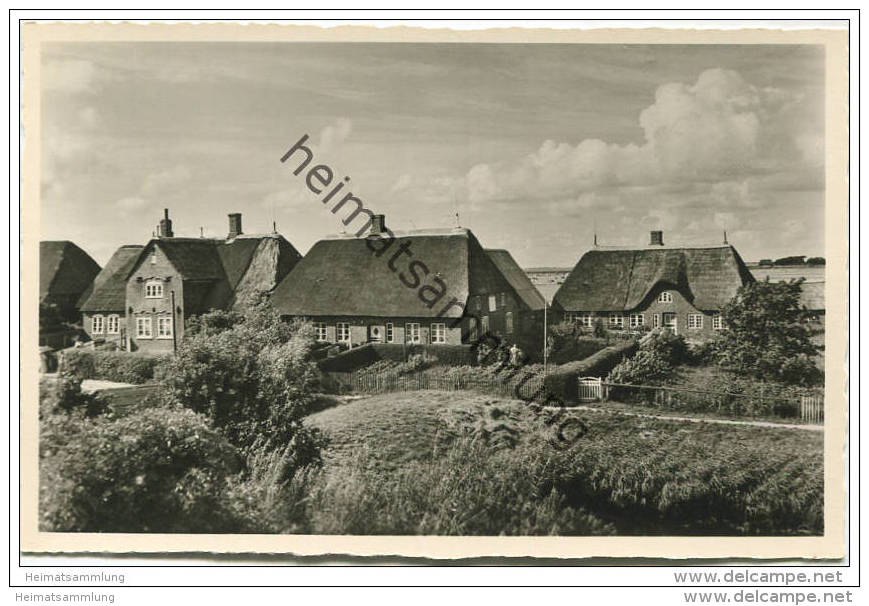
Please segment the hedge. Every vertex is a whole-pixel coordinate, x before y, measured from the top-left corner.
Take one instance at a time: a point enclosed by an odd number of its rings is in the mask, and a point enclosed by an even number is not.
[[[575,402],[578,398],[577,378],[584,376],[604,376],[623,359],[634,354],[638,348],[638,344],[634,340],[605,348],[585,359],[558,366],[544,378],[544,385],[548,395],[559,397],[566,402]]]
[[[119,351],[108,351],[71,349],[63,352],[60,364],[60,369],[70,373],[82,380],[89,379],[95,379],[136,384],[143,384],[154,380],[156,367],[167,357]]]
[[[470,345],[446,345],[381,343],[383,344],[368,344],[341,353],[333,357],[318,361],[318,367],[325,372],[349,372],[382,360],[390,360],[400,362],[406,361],[415,354],[423,354],[427,357],[436,358],[438,363],[451,366],[460,365],[473,365],[476,361],[476,356]]]

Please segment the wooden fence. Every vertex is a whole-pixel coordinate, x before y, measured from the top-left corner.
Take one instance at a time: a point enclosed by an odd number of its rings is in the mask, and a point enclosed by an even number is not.
[[[768,411],[774,416],[793,418],[798,418],[811,423],[824,423],[824,397],[816,393],[789,397],[769,396],[753,393],[749,394],[729,392],[713,391],[676,387],[623,384],[603,382],[601,400],[611,400],[630,402],[638,399],[657,408],[690,411],[694,410],[727,413],[737,412],[751,416],[746,411]]]

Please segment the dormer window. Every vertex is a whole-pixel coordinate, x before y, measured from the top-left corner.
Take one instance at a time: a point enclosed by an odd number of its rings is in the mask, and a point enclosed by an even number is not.
[[[155,280],[151,280],[145,283],[145,298],[163,298],[163,282]]]
[[[672,293],[668,291],[664,291],[659,294],[658,298],[658,302],[663,303],[673,303],[673,298]]]
[[[150,262],[153,266],[154,265],[157,263],[157,257],[156,252],[152,252],[150,256]]]

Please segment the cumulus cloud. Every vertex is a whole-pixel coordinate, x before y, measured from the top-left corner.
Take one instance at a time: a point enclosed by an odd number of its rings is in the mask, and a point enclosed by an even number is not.
[[[667,205],[713,203],[750,207],[764,204],[763,189],[816,188],[822,187],[823,135],[811,130],[818,125],[802,125],[795,117],[801,113],[799,97],[778,89],[762,88],[745,81],[738,72],[720,69],[705,70],[694,84],[668,83],[657,87],[654,103],[639,114],[638,123],[644,133],[641,143],[617,144],[590,138],[575,144],[546,140],[536,152],[514,162],[475,165],[465,175],[462,185],[468,200],[478,209],[485,204],[536,201],[547,202],[562,211],[570,209],[577,211],[620,205],[629,208],[660,200]]]
[[[323,153],[329,153],[334,151],[342,145],[350,135],[352,131],[352,121],[346,118],[339,118],[336,122],[325,127],[320,131],[318,150]]]
[[[147,207],[149,203],[146,199],[140,197],[132,196],[130,197],[126,197],[116,201],[115,206],[119,209],[129,211],[139,210]]]

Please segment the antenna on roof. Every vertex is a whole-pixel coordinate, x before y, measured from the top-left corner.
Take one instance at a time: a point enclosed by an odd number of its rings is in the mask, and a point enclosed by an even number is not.
[[[725,245],[728,244],[726,229],[724,230],[723,231],[723,242]]]
[[[273,221],[273,233],[278,233],[276,225],[276,221]]]

